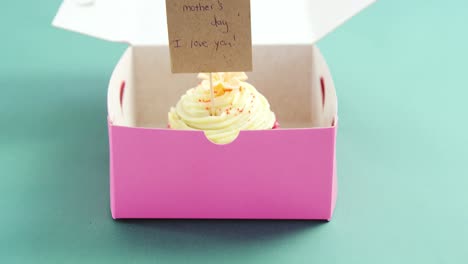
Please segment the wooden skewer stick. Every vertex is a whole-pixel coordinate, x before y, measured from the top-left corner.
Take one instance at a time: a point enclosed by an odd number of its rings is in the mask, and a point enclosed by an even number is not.
[[[214,100],[215,100],[214,90],[213,85],[212,74],[211,72],[209,73],[210,85],[211,102],[211,111],[210,111],[212,116],[214,116],[216,115],[215,104]]]

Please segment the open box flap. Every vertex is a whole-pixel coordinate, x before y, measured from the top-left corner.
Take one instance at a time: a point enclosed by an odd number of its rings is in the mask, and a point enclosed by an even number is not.
[[[64,0],[53,22],[54,26],[74,31],[106,40],[117,42],[124,42],[134,45],[163,45],[168,43],[165,0]],[[291,44],[296,43],[301,44],[314,43],[376,0],[294,0],[282,1],[260,0],[251,0],[252,26],[252,38],[254,44]]]

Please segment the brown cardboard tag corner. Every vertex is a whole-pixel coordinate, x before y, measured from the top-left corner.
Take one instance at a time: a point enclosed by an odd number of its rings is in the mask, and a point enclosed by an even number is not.
[[[251,31],[250,0],[166,0],[169,42],[172,73],[215,72],[252,71],[252,48]]]

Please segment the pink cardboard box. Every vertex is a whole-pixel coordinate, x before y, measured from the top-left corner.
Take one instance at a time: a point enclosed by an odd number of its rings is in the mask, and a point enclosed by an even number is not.
[[[293,31],[276,20],[275,12],[288,13],[280,3],[271,3],[268,10],[260,8],[263,2],[252,0],[253,54],[254,72],[248,73],[250,82],[267,97],[281,125],[281,129],[254,131],[242,131],[231,144],[218,145],[209,141],[202,131],[175,131],[167,128],[167,113],[185,91],[197,84],[196,74],[171,74],[164,2],[155,0],[120,1],[96,0],[83,6],[81,1],[64,1],[54,21],[54,25],[109,40],[130,42],[131,46],[124,54],[112,74],[108,90],[108,120],[110,151],[110,181],[111,209],[113,218],[203,218],[225,219],[331,219],[336,200],[337,190],[335,151],[337,120],[337,103],[333,81],[324,59],[313,43],[344,21],[368,5],[372,0],[350,2],[344,0],[318,1],[292,0],[290,14],[292,22],[306,23]],[[277,31],[273,34],[264,33],[273,26]],[[304,12],[304,6],[311,8]]]

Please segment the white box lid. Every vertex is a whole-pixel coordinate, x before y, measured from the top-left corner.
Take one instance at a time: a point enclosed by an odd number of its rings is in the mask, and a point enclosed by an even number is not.
[[[168,41],[165,0],[64,0],[53,22],[54,26],[111,41],[128,43],[132,45],[167,45]],[[314,43],[376,0],[251,0],[252,32],[253,44],[303,44]]]

